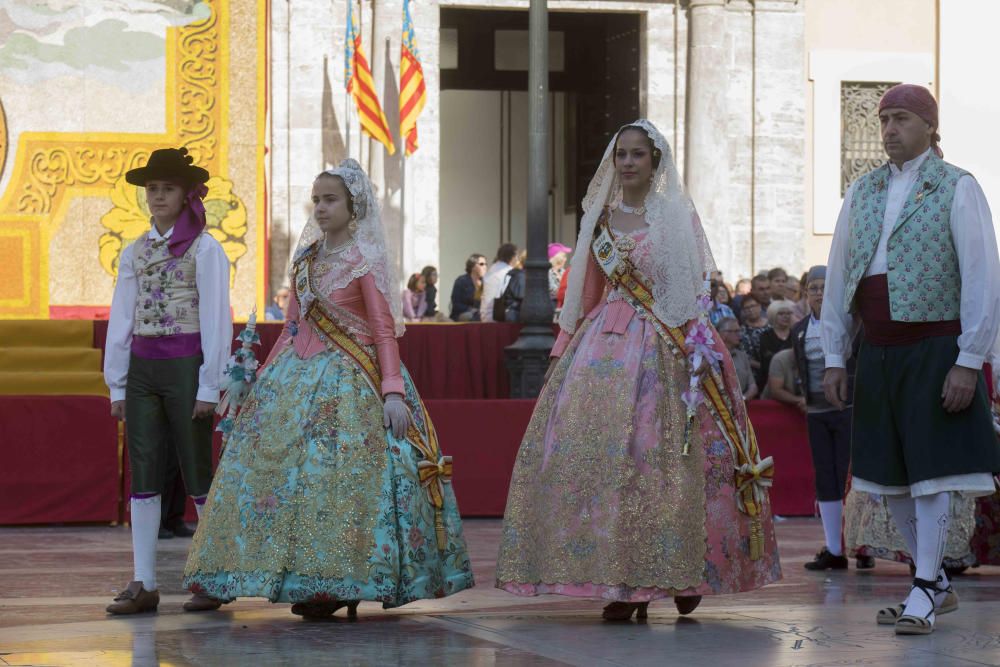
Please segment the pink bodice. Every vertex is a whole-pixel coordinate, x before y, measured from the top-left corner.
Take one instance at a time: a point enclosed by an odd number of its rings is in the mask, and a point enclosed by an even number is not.
[[[636,313],[630,304],[615,290],[609,289],[609,283],[592,255],[588,251],[581,310],[587,320],[593,320],[606,306],[607,312],[602,333],[612,333],[623,334]],[[618,233],[617,237],[626,236],[631,237],[636,243],[635,248],[629,253],[629,257],[641,273],[648,275],[652,262],[647,229],[626,234]],[[572,339],[572,335],[561,330],[550,355],[557,358],[561,356]]]
[[[403,393],[404,389],[398,345],[396,340],[394,322],[389,305],[377,287],[373,275],[363,271],[363,259],[354,247],[335,263],[316,259],[310,260],[312,265],[311,282],[316,292],[315,297],[322,302],[347,310],[357,321],[349,323],[341,323],[361,344],[374,345],[382,377],[382,394]],[[301,359],[307,359],[328,348],[324,340],[303,317],[297,292],[289,303],[284,329],[264,365],[268,363],[289,344],[293,345],[296,353]],[[365,324],[357,327],[359,321]]]

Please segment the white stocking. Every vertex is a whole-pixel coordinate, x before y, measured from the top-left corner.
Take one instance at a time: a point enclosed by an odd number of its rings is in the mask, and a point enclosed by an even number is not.
[[[200,522],[202,515],[203,509],[207,496],[199,496],[197,497],[193,497],[193,504],[194,504],[199,522]]]
[[[897,529],[907,546],[907,550],[914,562],[916,561],[917,544],[916,521],[916,512],[914,499],[908,495],[886,495],[885,497],[892,518]]]
[[[157,589],[156,573],[156,552],[158,535],[161,519],[161,495],[157,495],[147,498],[132,498],[130,503],[131,513],[132,536],[134,563],[134,581],[141,581],[146,591],[153,591]]]
[[[944,492],[915,498],[917,547],[914,557],[917,578],[935,581],[943,558],[950,516],[950,493]],[[933,610],[933,606],[924,593],[916,589],[912,589],[905,603],[905,614],[923,617]],[[934,621],[934,615],[930,614],[929,620]]]
[[[885,495],[892,517],[898,530],[903,538],[908,548],[908,552],[916,565],[918,556],[917,535],[917,504],[914,498],[908,495]],[[935,595],[936,605],[942,604],[947,594],[946,590],[950,583],[946,574],[941,566],[941,561],[939,558],[937,568],[937,574],[932,577],[927,577],[928,581],[938,579],[938,591]],[[946,496],[949,494],[936,494]],[[946,504],[945,511],[949,509]]]
[[[835,556],[841,556],[843,553],[841,543],[842,512],[843,506],[841,499],[834,501],[819,501],[819,508],[825,536],[826,547],[831,554]]]
[[[916,577],[933,581],[937,577],[944,555],[950,518],[950,507],[951,495],[948,491],[931,495],[915,497],[917,521],[917,552],[915,556]]]

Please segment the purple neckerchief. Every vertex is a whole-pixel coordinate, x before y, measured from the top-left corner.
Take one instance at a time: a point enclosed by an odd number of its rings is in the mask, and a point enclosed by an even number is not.
[[[131,346],[131,353],[140,358],[149,359],[173,359],[194,356],[202,352],[200,332],[151,337],[143,336],[133,336]]]
[[[202,199],[207,195],[209,189],[203,184],[197,184],[191,188],[187,194],[184,206],[173,228],[173,233],[168,243],[169,252],[175,257],[182,256],[205,227],[207,223],[205,210]]]

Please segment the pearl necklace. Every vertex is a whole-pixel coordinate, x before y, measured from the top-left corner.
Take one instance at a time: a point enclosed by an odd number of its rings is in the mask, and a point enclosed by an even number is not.
[[[633,207],[628,205],[623,201],[619,203],[618,207],[623,213],[636,215],[641,216],[645,215],[646,211],[645,205],[641,205],[637,207]]]
[[[333,248],[328,247],[328,239],[324,237],[323,243],[322,245],[326,255],[331,255],[340,253],[347,249],[355,243],[355,239],[351,239],[344,243]]]

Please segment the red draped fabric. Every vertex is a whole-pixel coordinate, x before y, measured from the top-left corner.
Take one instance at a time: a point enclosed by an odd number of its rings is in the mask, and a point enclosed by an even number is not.
[[[119,471],[116,424],[109,415],[107,398],[81,396],[63,397],[44,396],[38,397],[0,397],[0,440],[3,444],[3,466],[0,472],[0,524],[117,521],[119,498],[127,499],[127,456],[123,456],[125,473]],[[444,453],[454,457],[454,489],[464,516],[502,516],[513,464],[535,402],[527,400],[427,400],[427,406],[437,430]],[[750,413],[757,432],[762,454],[775,457],[775,474],[771,497],[774,513],[784,515],[812,515],[814,503],[813,476],[803,415],[794,410],[770,401],[752,401]],[[220,435],[215,435],[215,451],[218,456]],[[189,506],[188,520],[196,518]]]
[[[503,348],[516,340],[518,324],[411,325],[400,343],[401,355],[426,403],[445,453],[454,457],[454,489],[465,516],[502,516],[508,485],[516,454],[533,409],[533,401],[508,400],[509,386],[503,360]],[[117,426],[110,416],[107,398],[87,396],[0,396],[0,524],[117,521],[120,499],[127,497],[127,484],[119,466]],[[775,457],[774,485],[771,494],[773,512],[782,515],[812,515],[814,511],[814,483],[804,415],[794,409],[772,401],[752,401],[749,409],[763,455]],[[259,326],[262,344],[257,356],[263,360],[280,333],[281,324],[265,323]],[[95,322],[94,345],[103,349],[107,322]],[[216,434],[216,453],[221,440]]]
[[[501,323],[470,323],[466,324],[410,324],[399,342],[401,359],[409,371],[423,399],[495,399],[509,397],[509,378],[504,362],[504,348],[516,341],[521,325]],[[262,344],[254,350],[260,362],[265,359],[281,333],[282,323],[265,322],[257,325]],[[107,321],[94,321],[94,347],[104,350],[107,332]],[[246,324],[234,324],[234,336],[244,329]]]
[[[110,416],[110,405],[107,398],[91,396],[0,396],[0,524],[20,524],[78,522],[111,522],[117,520],[120,483],[117,424]]]
[[[756,400],[749,403],[749,415],[757,437],[762,457],[772,456],[774,460],[774,477],[770,496],[773,514],[788,516],[810,516],[815,514],[815,480],[808,440],[806,417],[796,408],[771,400]]]
[[[427,400],[426,405],[438,435],[442,451],[446,455],[452,456],[454,468],[453,488],[463,516],[502,516],[505,508],[508,488],[516,456],[534,407],[534,400]]]

